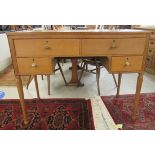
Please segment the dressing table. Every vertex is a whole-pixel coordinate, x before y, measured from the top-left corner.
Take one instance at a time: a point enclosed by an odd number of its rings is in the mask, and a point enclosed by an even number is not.
[[[73,31],[39,31],[11,32],[7,33],[12,59],[17,85],[20,101],[21,106],[23,114],[24,122],[26,124],[28,123],[28,119],[26,110],[26,106],[24,102],[24,96],[22,83],[21,78],[22,75],[34,75],[35,78],[37,74],[38,75],[48,75],[52,74],[52,67],[51,58],[58,57],[106,57],[105,66],[109,73],[118,74],[118,85],[117,92],[116,96],[118,97],[120,88],[121,81],[121,77],[123,73],[138,73],[136,89],[132,118],[135,119],[138,106],[141,88],[143,80],[144,67],[145,63],[149,40],[149,34],[147,31],[139,30],[89,30],[75,30]],[[37,78],[34,79],[37,85]],[[76,72],[74,69],[73,73]]]

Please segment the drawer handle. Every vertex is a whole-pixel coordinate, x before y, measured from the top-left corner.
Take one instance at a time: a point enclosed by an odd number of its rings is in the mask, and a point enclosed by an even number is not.
[[[33,67],[37,67],[37,64],[36,63],[32,63],[31,66]]]
[[[127,60],[125,63],[125,66],[130,66],[131,65]]]
[[[45,50],[46,49],[50,49],[50,46],[46,45],[44,45]]]
[[[116,48],[116,41],[114,40],[113,39],[111,48]]]

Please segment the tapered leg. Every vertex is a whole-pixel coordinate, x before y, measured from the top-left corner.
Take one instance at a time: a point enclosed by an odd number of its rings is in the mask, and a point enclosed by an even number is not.
[[[38,86],[37,75],[34,75],[35,86],[36,88],[37,96],[40,100],[39,90]]]
[[[134,103],[133,114],[132,115],[132,119],[135,120],[138,106],[139,102],[140,94],[141,89],[143,80],[143,74],[141,73],[139,73],[137,80],[136,91]]]
[[[84,64],[83,60],[80,65],[81,68],[83,68]]]
[[[100,88],[99,84],[100,72],[100,66],[96,66],[96,76],[97,84],[98,94],[100,97]]]
[[[33,78],[32,74],[31,76],[30,74],[28,81],[27,86],[26,84],[26,89],[28,89],[29,85]]]
[[[66,80],[63,72],[59,62],[57,63],[59,68],[64,81],[66,86],[68,85],[67,81]]]
[[[116,97],[120,96],[119,95],[121,82],[122,74],[120,72],[118,75],[118,81],[117,92]]]
[[[117,87],[117,82],[114,74],[112,74],[116,87]]]
[[[48,91],[48,95],[50,95],[50,75],[47,75],[47,79]]]
[[[24,124],[28,124],[28,119],[26,110],[24,100],[24,95],[23,90],[22,81],[20,76],[16,76],[15,78],[16,78],[17,87],[20,100],[20,102],[22,110],[24,122]]]
[[[79,79],[80,82],[82,77],[86,64],[85,62],[84,62],[81,73]]]
[[[88,64],[86,64],[85,69],[88,70]]]

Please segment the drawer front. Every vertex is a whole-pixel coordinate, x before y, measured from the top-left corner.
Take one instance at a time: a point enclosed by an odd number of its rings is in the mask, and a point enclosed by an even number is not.
[[[148,56],[153,56],[155,52],[154,53],[155,49],[149,48],[148,51]]]
[[[155,37],[155,31],[151,31],[150,35],[150,39],[153,39],[154,41]]]
[[[147,56],[145,66],[149,68],[151,68],[153,65],[153,57]]]
[[[130,56],[128,57],[112,57],[111,71],[122,71],[126,72],[135,71],[141,71],[142,69],[143,56]]]
[[[115,55],[122,54],[143,54],[145,46],[145,38],[125,38],[121,39],[83,39],[82,42],[82,54],[85,55],[92,55],[97,54],[95,55],[111,54]]]
[[[150,40],[149,43],[149,48],[154,49],[155,47],[155,41],[154,40]]]
[[[17,58],[18,70],[19,74],[22,75],[29,75],[44,74],[51,74],[52,72],[52,67],[51,58]]]
[[[79,54],[79,40],[77,39],[22,39],[16,40],[14,40],[14,42],[16,53],[16,57],[34,57],[51,56],[78,56]]]

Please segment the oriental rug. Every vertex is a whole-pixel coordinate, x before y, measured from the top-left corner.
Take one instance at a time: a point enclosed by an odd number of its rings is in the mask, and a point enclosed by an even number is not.
[[[27,110],[29,121],[28,125],[24,125],[23,120],[22,113],[20,105],[19,100],[15,99],[5,100],[7,99],[3,100],[0,100],[0,129],[7,130],[49,130],[47,129],[56,130],[90,130],[94,129],[94,125],[92,109],[91,102],[90,100],[82,99],[26,99],[25,102]]]
[[[103,96],[101,97],[109,112],[114,120],[116,124],[123,124],[123,129],[128,130],[135,130],[133,129],[142,130],[154,130],[155,128],[155,93],[143,93],[145,94],[141,94],[139,102],[138,110],[137,114],[136,119],[134,122],[131,118],[131,116],[133,111],[134,95],[121,95],[117,98],[114,96]]]

